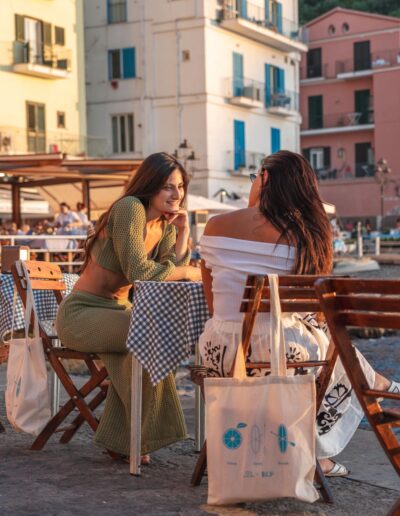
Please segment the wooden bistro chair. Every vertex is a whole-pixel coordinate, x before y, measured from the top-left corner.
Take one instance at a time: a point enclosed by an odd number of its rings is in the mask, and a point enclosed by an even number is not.
[[[319,302],[314,287],[315,282],[320,276],[308,275],[288,275],[279,277],[279,289],[282,312],[290,313],[297,312],[317,313],[321,311]],[[259,276],[249,275],[247,280],[239,312],[245,313],[242,328],[242,341],[245,358],[247,356],[257,313],[270,311],[270,294],[268,276]],[[288,368],[304,368],[321,367],[321,372],[317,380],[317,412],[322,402],[337,358],[337,352],[332,341],[329,346],[325,360],[287,363]],[[200,452],[191,480],[193,486],[199,485],[204,474],[207,464],[206,441]],[[316,470],[316,476],[321,488],[323,499],[329,503],[333,503],[333,497],[327,481],[317,461]],[[204,380],[206,373],[204,366],[194,366],[192,370],[192,380],[199,385],[204,394]],[[246,368],[270,369],[270,363],[251,363],[246,360]]]
[[[0,364],[7,362],[8,358],[9,350],[9,345],[6,343],[1,343],[0,341]],[[5,429],[3,425],[0,420],[0,433],[6,432],[5,431]]]
[[[58,337],[55,333],[54,326],[39,320],[39,332],[42,339],[45,355],[68,395],[68,400],[49,421],[33,443],[30,449],[35,450],[41,450],[54,432],[63,432],[59,442],[64,443],[69,442],[81,425],[86,421],[95,432],[99,422],[93,412],[106,397],[107,389],[107,379],[108,374],[105,367],[95,362],[100,359],[96,354],[77,351],[58,345]],[[33,291],[45,291],[53,293],[59,306],[63,298],[63,292],[66,288],[60,267],[56,264],[36,261],[26,261],[25,263],[28,277]],[[90,377],[81,388],[77,387],[63,364],[63,359],[71,359],[83,361],[89,371]],[[27,300],[27,278],[19,260],[12,265],[12,272],[16,287],[25,309]],[[60,426],[74,409],[79,412],[71,423],[64,426]],[[33,327],[37,311],[32,311],[31,323]],[[95,389],[97,392],[90,401],[85,401],[88,396],[94,394]]]
[[[316,289],[334,342],[345,370],[366,417],[383,449],[398,475],[400,475],[400,440],[393,431],[393,427],[400,428],[400,393],[390,393],[375,390],[369,387],[364,373],[356,354],[356,350],[349,332],[349,327],[374,328],[400,330],[400,280],[330,279],[320,279],[316,284]],[[383,408],[379,402],[383,399],[396,400],[399,404],[399,408]],[[397,502],[397,510],[391,513],[400,515],[400,498]]]

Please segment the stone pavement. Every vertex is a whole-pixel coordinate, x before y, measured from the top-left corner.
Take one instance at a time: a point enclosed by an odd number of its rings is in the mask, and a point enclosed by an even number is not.
[[[400,494],[399,479],[378,445],[374,435],[368,430],[359,430],[340,458],[352,471],[349,478],[330,480],[337,502],[330,506],[321,502],[309,504],[291,500],[272,501],[263,503],[218,507],[207,505],[207,481],[205,477],[200,487],[194,488],[188,483],[197,456],[194,452],[193,433],[194,416],[193,391],[184,374],[179,374],[179,390],[191,438],[185,441],[154,453],[150,465],[142,468],[142,476],[138,478],[130,475],[128,463],[111,459],[92,443],[91,434],[87,427],[81,430],[68,445],[60,445],[54,437],[41,452],[31,452],[29,447],[32,437],[14,432],[6,421],[4,404],[5,366],[0,367],[0,419],[6,426],[6,433],[0,435],[0,515],[110,515],[188,515],[238,515],[243,516],[260,514],[277,515],[334,515],[371,516],[384,515]]]

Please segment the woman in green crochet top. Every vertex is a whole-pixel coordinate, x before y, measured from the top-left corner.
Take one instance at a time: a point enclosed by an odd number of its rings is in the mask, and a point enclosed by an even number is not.
[[[82,273],[72,292],[60,305],[57,317],[57,330],[61,340],[68,347],[81,351],[98,353],[105,364],[111,380],[102,417],[95,435],[95,442],[113,452],[129,456],[130,433],[131,357],[126,348],[126,343],[130,319],[131,305],[128,299],[129,291],[135,280],[173,281],[183,279],[200,280],[199,269],[189,266],[190,251],[188,247],[189,229],[187,213],[183,206],[187,192],[188,178],[186,171],[175,158],[165,153],[156,153],[145,159],[130,182],[124,194],[100,217],[93,235],[88,238]],[[142,422],[142,455],[187,437],[184,418],[176,390],[174,375],[170,375],[155,387],[151,385],[148,375],[144,371]],[[149,461],[147,457],[142,457],[143,462]]]

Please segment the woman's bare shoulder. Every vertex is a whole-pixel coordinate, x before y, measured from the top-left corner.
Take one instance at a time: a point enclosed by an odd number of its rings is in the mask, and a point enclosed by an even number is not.
[[[247,222],[252,219],[257,214],[253,208],[245,208],[243,209],[237,210],[227,213],[217,215],[209,219],[205,228],[204,234],[210,236],[235,236],[235,234],[240,235]]]

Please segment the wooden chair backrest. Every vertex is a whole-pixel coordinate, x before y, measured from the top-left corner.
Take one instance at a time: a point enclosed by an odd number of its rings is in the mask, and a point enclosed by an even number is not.
[[[382,409],[378,400],[388,398],[400,402],[400,393],[392,393],[384,392],[370,388],[359,360],[349,332],[349,327],[373,328],[400,330],[400,280],[336,279],[322,279],[317,281],[316,288],[333,340],[338,351],[343,365],[366,416],[396,470],[400,475],[400,446],[390,426],[400,426],[400,410]]]
[[[281,275],[279,279],[279,292],[282,312],[287,313],[300,312],[316,313],[321,312],[320,302],[314,287],[315,283],[322,276],[314,275]],[[242,329],[242,344],[245,357],[247,356],[256,319],[257,313],[262,312],[270,312],[270,292],[268,276],[248,275],[240,308],[240,312],[245,313]],[[323,360],[289,363],[287,367],[296,368],[324,367],[323,373],[321,373],[317,398],[317,406],[320,406],[335,364],[337,355],[334,345],[330,342],[326,358]],[[248,363],[245,365],[249,368],[270,368],[270,363]]]

